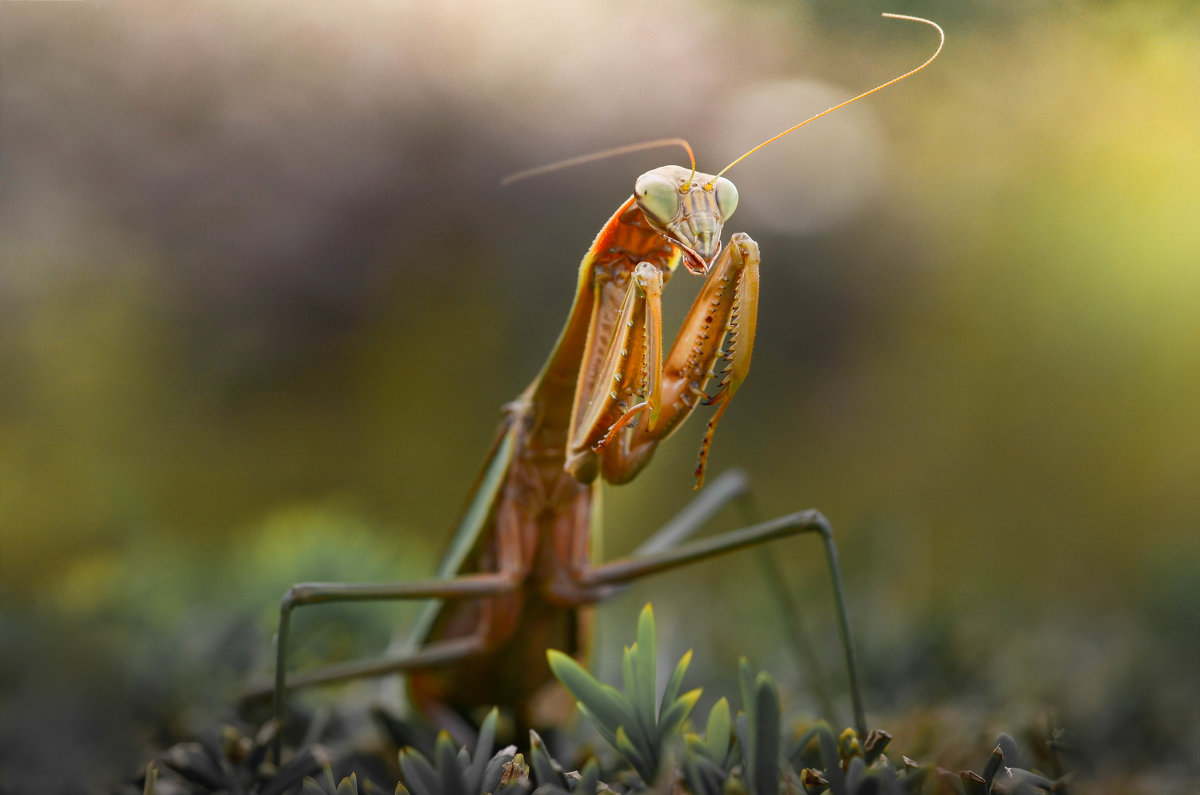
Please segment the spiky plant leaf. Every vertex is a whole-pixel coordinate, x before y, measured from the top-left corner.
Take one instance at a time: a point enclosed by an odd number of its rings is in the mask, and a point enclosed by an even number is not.
[[[529,768],[522,754],[518,753],[511,756],[509,760],[500,766],[500,774],[496,780],[496,787],[487,787],[486,783],[490,782],[490,775],[485,777],[485,792],[528,792],[531,788],[529,777]]]
[[[561,789],[566,789],[567,785],[566,779],[546,749],[541,737],[536,732],[530,730],[530,765],[539,788],[549,785]]]
[[[596,795],[599,788],[600,767],[598,762],[595,758],[591,758],[584,766],[582,770],[579,779],[571,791],[580,795]]]
[[[625,690],[624,694],[634,717],[632,722],[621,724],[634,743],[640,747],[645,747],[648,743],[651,729],[654,723],[653,715],[646,716],[647,699],[642,689],[642,682],[636,670],[639,655],[636,642],[634,645],[624,648],[622,659],[622,680]],[[653,693],[651,691],[649,703],[651,714],[653,711]]]
[[[625,758],[647,785],[653,782],[657,773],[655,760],[647,758],[643,751],[633,744],[623,727],[619,727],[616,731],[616,748]]]
[[[600,683],[570,657],[555,651],[547,652],[551,670],[575,697],[581,711],[611,745],[618,750],[648,785],[655,780],[665,755],[665,750],[675,744],[681,727],[693,708],[700,693],[693,691],[664,702],[665,708],[658,712],[655,701],[656,632],[652,609],[647,605],[638,617],[638,641],[625,649],[622,660],[623,693]],[[690,658],[690,652],[677,666],[665,693],[671,695],[677,693]]]
[[[738,681],[742,704],[747,705],[753,701],[754,675],[752,670],[746,657],[739,658],[738,673]]]
[[[296,754],[292,759],[282,766],[276,774],[260,788],[260,795],[279,795],[302,781],[305,776],[309,776],[314,774],[331,763],[333,759],[333,754],[323,746],[313,745]]]
[[[226,781],[228,775],[215,760],[211,758],[202,744],[197,742],[179,744],[167,750],[162,757],[163,762],[187,780],[210,791],[220,789]]]
[[[773,678],[761,672],[753,683],[753,700],[746,705],[750,746],[742,751],[751,772],[747,776],[747,783],[754,795],[776,795],[779,789],[780,709],[779,693]]]
[[[410,748],[404,748],[399,753],[399,762],[402,775],[409,789],[416,795],[437,795],[439,791],[439,779],[434,769],[420,752]]]
[[[985,788],[985,792],[990,792],[992,784],[996,774],[1001,768],[1004,762],[1004,752],[1000,746],[996,745],[993,750],[985,767],[981,777]]]
[[[435,747],[434,756],[436,770],[440,783],[440,795],[468,795],[464,782],[456,745],[448,732],[442,731],[438,736]]]
[[[664,690],[659,709],[660,715],[667,710],[670,704],[677,699],[682,685],[682,680],[690,664],[692,656],[692,650],[688,650],[679,660]]]
[[[697,755],[688,755],[684,761],[684,779],[690,791],[695,795],[722,795],[728,777],[726,772],[716,763],[705,757]]]
[[[485,770],[491,756],[491,751],[495,741],[496,726],[498,718],[498,710],[494,707],[488,714],[481,725],[470,763],[463,768],[463,777],[466,790],[473,795],[482,791],[481,786]]]
[[[610,746],[617,747],[617,742],[616,730],[612,730],[582,702],[577,702],[577,707],[583,716],[587,719]]]
[[[597,680],[571,657],[556,650],[548,650],[547,656],[552,672],[574,697],[611,733],[615,734],[616,728],[622,726],[633,726],[635,717],[627,699],[615,688],[601,683]]]
[[[852,758],[846,768],[846,787],[849,792],[855,795],[860,795],[860,787],[864,786],[864,781],[866,773],[866,766],[861,756],[857,756]],[[878,780],[867,785],[868,790],[878,787]]]
[[[742,777],[748,780],[752,777],[753,756],[747,751],[751,747],[748,718],[745,712],[739,711],[734,719],[735,735],[743,763]]]
[[[722,697],[711,708],[706,725],[704,741],[704,746],[709,759],[725,768],[729,754],[731,735],[731,717],[729,704],[726,698]]]
[[[669,738],[677,734],[691,713],[702,694],[702,689],[696,688],[684,694],[673,701],[659,717],[659,724],[657,728],[657,744],[661,747],[668,744]]]
[[[635,711],[641,721],[647,736],[652,736],[657,722],[656,705],[657,644],[655,622],[651,605],[647,603],[640,613],[637,622],[636,657],[634,663],[634,672],[637,685],[637,699],[630,695]]]
[[[825,777],[829,783],[829,789],[832,795],[849,795],[844,774],[840,765],[840,760],[837,750],[837,743],[828,724],[819,723],[815,734],[820,748],[822,769]]]
[[[1022,795],[1037,793],[1038,791],[1051,792],[1056,791],[1056,786],[1054,782],[1038,774],[1020,768],[1010,768],[1007,777],[1003,791],[1007,793],[1018,793]]]
[[[481,792],[497,792],[500,788],[501,782],[506,770],[510,769],[516,755],[516,747],[510,745],[496,753],[486,762],[478,789]]]

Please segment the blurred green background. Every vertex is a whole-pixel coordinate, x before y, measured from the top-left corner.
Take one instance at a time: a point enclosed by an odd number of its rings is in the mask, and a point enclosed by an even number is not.
[[[766,515],[818,506],[837,528],[870,689],[868,711],[914,749],[944,747],[947,734],[982,754],[995,731],[1049,720],[1077,732],[1088,766],[1112,786],[1183,792],[1200,765],[1200,23],[1192,2],[659,3],[151,2],[77,2],[0,2],[0,768],[12,793],[36,770],[44,791],[96,792],[131,774],[157,748],[227,714],[247,672],[265,670],[279,593],[295,580],[411,578],[429,572],[493,435],[501,407],[536,374],[567,313],[580,255],[642,171],[680,157],[666,150],[592,164],[500,189],[500,177],[528,166],[628,142],[681,134],[695,145],[701,170],[715,171],[763,138],[920,63],[937,43],[928,27],[878,18],[881,10],[932,16],[947,28],[947,50],[927,72],[793,134],[731,170],[742,204],[727,231],[748,231],[763,248],[762,295],[753,373],[721,424],[711,469],[747,468]],[[713,698],[741,652],[791,685],[796,712],[811,711],[812,674],[797,670],[750,555],[647,581],[602,610],[597,663],[604,671],[642,601],[654,600],[671,649],[695,648]],[[703,423],[692,421],[633,485],[606,491],[606,555],[621,554],[686,503]],[[313,609],[301,664],[386,644],[404,609]],[[801,538],[778,551],[843,711],[826,577],[815,545]],[[676,319],[699,283],[680,273],[667,290]],[[670,621],[701,604],[712,622]]]

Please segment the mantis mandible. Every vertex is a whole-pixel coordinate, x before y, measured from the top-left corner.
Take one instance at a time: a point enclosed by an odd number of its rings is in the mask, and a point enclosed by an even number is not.
[[[722,245],[722,227],[737,207],[737,190],[722,174],[756,150],[814,120],[919,72],[940,54],[945,35],[937,24],[914,16],[883,15],[932,25],[941,38],[936,52],[919,67],[829,109],[763,142],[714,175],[697,172],[690,146],[691,168],[664,166],[639,176],[633,192],[603,227],[582,260],[574,302],[559,339],[540,373],[518,398],[504,407],[500,432],[434,578],[417,582],[376,584],[306,583],[291,586],[281,603],[274,684],[249,689],[247,698],[273,693],[275,716],[283,721],[285,692],[291,688],[405,671],[413,703],[430,717],[496,703],[525,712],[532,696],[552,678],[543,651],[554,647],[579,657],[585,652],[591,604],[642,576],[797,534],[818,533],[825,543],[857,729],[865,735],[866,726],[843,587],[830,524],[818,511],[808,510],[697,541],[686,541],[717,509],[745,492],[745,478],[724,475],[628,558],[593,564],[590,543],[599,482],[628,483],[648,464],[658,444],[671,435],[702,402],[715,407],[704,434],[695,476],[701,486],[716,425],[748,374],[755,334],[760,258],[758,245],[745,233],[735,233]],[[404,654],[334,665],[289,678],[286,665],[290,616],[296,608],[317,603],[368,600],[430,600]],[[661,293],[678,265],[705,280],[669,351],[662,347]],[[519,177],[634,148],[626,147],[513,175]],[[719,377],[716,394],[708,395],[707,384]]]

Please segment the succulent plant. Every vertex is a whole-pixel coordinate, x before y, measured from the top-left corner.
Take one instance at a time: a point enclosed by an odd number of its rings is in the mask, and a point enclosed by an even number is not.
[[[320,779],[312,777],[305,777],[301,791],[301,795],[359,795],[360,792],[356,775],[352,773],[335,784],[334,776],[331,768],[327,766],[324,770],[324,776]]]
[[[233,726],[223,726],[217,735],[202,741],[177,744],[160,755],[161,762],[185,781],[193,792],[222,792],[231,795],[283,795],[332,762],[333,754],[323,746],[313,745],[303,750],[278,769],[270,761],[268,752],[278,730],[278,724],[272,721],[264,725],[255,736],[249,737]],[[152,765],[147,768],[143,795],[159,795],[158,769]]]
[[[701,695],[700,688],[678,694],[692,655],[690,651],[681,658],[666,686],[660,703],[655,703],[657,662],[656,631],[652,608],[648,604],[639,615],[635,644],[624,649],[622,664],[623,693],[610,686],[602,684],[569,656],[554,650],[547,652],[550,666],[555,675],[576,699],[580,710],[599,732],[633,768],[645,783],[654,782],[670,749],[682,741],[680,730]]]
[[[1065,791],[1064,782],[1018,767],[1018,744],[1007,734],[1000,735],[982,768],[957,773],[902,757],[897,765],[886,754],[892,735],[877,729],[862,737],[852,728],[837,734],[826,721],[810,725],[791,742],[785,742],[779,689],[769,673],[755,673],[744,657],[739,663],[738,678],[742,709],[733,715],[728,700],[722,697],[711,707],[701,735],[687,722],[701,694],[698,688],[681,693],[692,653],[679,659],[660,699],[656,699],[656,626],[649,604],[639,614],[635,642],[623,651],[621,689],[603,684],[570,657],[552,650],[548,655],[553,672],[576,699],[580,710],[628,766],[604,771],[593,757],[578,771],[570,771],[553,757],[539,734],[531,730],[527,757],[511,745],[494,753],[498,711],[489,711],[471,748],[459,747],[445,731],[438,735],[429,758],[409,746],[399,751],[400,782],[394,792],[415,795],[596,795],[601,792],[638,791],[708,795],[804,793],[811,795],[912,795],[935,792],[962,795],[1010,795]],[[310,746],[276,770],[267,753],[278,731],[272,721],[251,738],[230,726],[205,741],[176,745],[161,756],[161,763],[172,771],[171,778],[160,778],[157,764],[148,765],[141,788],[144,795],[175,795],[182,792],[233,795],[356,795],[380,791],[353,773],[336,782],[331,764],[337,754],[323,746]],[[337,770],[348,770],[347,760],[340,760]]]

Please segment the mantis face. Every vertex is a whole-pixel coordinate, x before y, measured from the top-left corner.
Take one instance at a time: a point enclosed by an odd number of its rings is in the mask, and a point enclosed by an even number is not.
[[[678,166],[664,166],[645,173],[635,182],[634,199],[651,227],[686,252],[683,261],[690,272],[703,276],[714,263],[721,250],[721,235],[723,224],[735,211],[738,201],[737,189],[728,179],[700,173]]]

